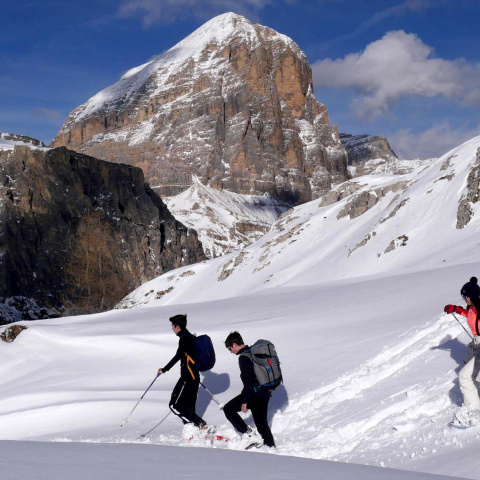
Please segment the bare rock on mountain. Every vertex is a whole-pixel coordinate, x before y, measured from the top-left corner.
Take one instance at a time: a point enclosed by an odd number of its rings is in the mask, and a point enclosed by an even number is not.
[[[388,187],[379,188],[369,191],[364,191],[353,196],[337,216],[338,219],[348,216],[351,220],[362,215],[372,208],[375,204],[389,193],[393,192],[394,193],[405,190],[408,185],[408,181],[399,181],[399,182],[386,186]]]
[[[384,165],[398,158],[391,148],[386,138],[382,136],[358,135],[352,135],[341,133],[339,137],[348,154],[348,162],[349,172],[355,177],[373,173],[380,166]]]
[[[304,54],[291,39],[261,25],[254,25],[242,16],[228,13],[211,20],[161,56],[127,72],[118,82],[102,91],[72,112],[53,142],[54,147],[62,145],[106,160],[131,164],[142,168],[149,183],[163,196],[176,195],[191,186],[193,174],[212,187],[245,194],[267,194],[294,203],[301,203],[318,197],[347,177],[346,153],[339,139],[337,128],[329,124],[327,108],[316,100],[313,93],[311,69]]]
[[[479,201],[480,195],[480,148],[477,148],[476,160],[468,176],[466,188],[458,207],[457,214],[457,220],[456,229],[463,229],[471,220],[474,214],[473,205]]]
[[[11,298],[32,298],[40,305],[56,308],[62,307],[61,297],[64,287],[64,267],[71,253],[77,227],[83,216],[89,212],[101,211],[112,230],[122,241],[116,260],[124,270],[131,272],[136,286],[169,270],[200,261],[205,257],[196,233],[176,221],[160,198],[145,184],[142,170],[132,166],[107,162],[62,148],[51,149],[16,146],[12,149],[0,149],[0,290],[0,302],[12,308],[20,303],[11,304]]]

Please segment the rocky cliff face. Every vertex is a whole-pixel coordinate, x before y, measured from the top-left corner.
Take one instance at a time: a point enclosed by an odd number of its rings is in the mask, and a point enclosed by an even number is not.
[[[417,159],[411,160],[399,159],[391,148],[387,139],[382,136],[358,135],[354,136],[348,134],[340,133],[340,139],[348,154],[348,170],[351,177],[357,177],[365,175],[404,175],[412,172],[419,167],[429,165],[434,159]]]
[[[37,304],[56,308],[60,306],[59,296],[62,291],[63,268],[71,250],[71,241],[80,220],[87,212],[102,211],[105,219],[122,241],[122,247],[118,254],[120,262],[125,270],[132,272],[138,285],[171,269],[197,262],[205,258],[195,231],[188,229],[175,220],[159,197],[145,184],[142,169],[103,161],[59,147],[55,149],[33,148],[18,145],[11,149],[0,148],[0,298],[3,305],[0,312],[5,317],[8,307],[18,307],[18,301],[12,303],[12,298],[34,299]],[[36,309],[37,314],[46,316],[49,312]]]
[[[106,160],[128,163],[142,168],[149,183],[163,196],[176,195],[191,186],[193,174],[214,188],[249,194],[268,194],[288,201],[300,203],[317,197],[329,190],[332,184],[345,180],[347,175],[346,154],[339,139],[337,128],[329,124],[327,108],[316,100],[313,93],[311,69],[304,54],[292,40],[266,27],[253,24],[243,17],[230,13],[215,18],[158,58],[129,71],[115,84],[103,90],[72,112],[53,142],[54,147],[62,145]]]
[[[397,157],[391,148],[386,138],[382,136],[358,135],[352,135],[341,133],[340,139],[348,154],[348,162],[349,170],[353,176],[359,176],[373,173],[377,168],[395,160]]]

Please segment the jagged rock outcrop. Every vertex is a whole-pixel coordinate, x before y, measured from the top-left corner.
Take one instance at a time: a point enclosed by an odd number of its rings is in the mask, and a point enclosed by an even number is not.
[[[87,213],[102,210],[105,220],[122,240],[117,259],[125,270],[131,272],[137,286],[169,270],[200,261],[205,257],[196,233],[176,221],[158,195],[145,184],[142,170],[132,166],[102,161],[64,148],[48,149],[17,146],[10,150],[0,149],[0,300],[4,305],[13,297],[25,297],[33,299],[40,305],[57,308],[61,305],[59,296],[62,292],[63,269],[71,250],[71,242],[81,218]]]
[[[407,181],[401,181],[382,188],[378,188],[370,191],[364,191],[353,196],[341,211],[337,215],[338,219],[348,216],[352,219],[362,215],[375,205],[386,195],[391,192],[397,193],[406,190],[408,183]]]
[[[463,229],[471,220],[474,214],[473,205],[479,201],[480,195],[480,148],[478,148],[476,154],[476,161],[469,174],[467,180],[467,185],[464,193],[460,201],[457,213],[457,220],[456,229]]]
[[[339,137],[348,154],[348,163],[349,171],[354,177],[372,173],[380,166],[398,158],[391,148],[386,138],[382,136],[358,135],[352,135],[341,133]]]
[[[294,203],[301,203],[318,197],[347,177],[346,153],[339,139],[337,127],[329,124],[327,108],[316,100],[313,93],[311,69],[304,54],[291,39],[266,27],[253,24],[241,16],[230,13],[214,18],[161,56],[126,73],[118,82],[102,91],[72,112],[53,142],[53,146],[63,146],[107,160],[131,164],[142,168],[148,181],[159,194],[169,196],[178,194],[191,186],[193,174],[214,188],[249,194],[267,194]]]

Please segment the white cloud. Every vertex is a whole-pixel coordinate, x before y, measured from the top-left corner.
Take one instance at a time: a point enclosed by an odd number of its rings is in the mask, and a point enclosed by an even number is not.
[[[251,17],[256,17],[259,11],[270,5],[278,3],[278,0],[243,0],[240,2],[237,0],[202,0],[198,1],[194,0],[123,0],[119,6],[118,15],[123,18],[136,17],[140,17],[145,28],[150,27],[155,24],[168,24],[182,18],[187,18],[192,16],[201,19],[208,19],[218,14],[231,11]],[[288,3],[292,3],[296,0],[282,0]]]
[[[434,127],[419,133],[409,129],[404,129],[388,135],[388,141],[399,158],[407,159],[422,158],[433,158],[438,157],[444,154],[468,140],[476,136],[480,135],[480,124],[475,128],[452,128],[448,122],[432,126]]]
[[[433,49],[427,45],[415,34],[408,34],[403,31],[393,31],[387,33],[383,38],[368,45],[363,52],[350,54],[342,59],[326,59],[317,62],[312,66],[315,86],[319,87],[354,88],[357,94],[353,104],[353,110],[359,118],[374,119],[386,113],[400,99],[416,96],[429,97],[442,96],[471,106],[480,104],[480,64],[472,65],[461,59],[450,61],[433,57]]]

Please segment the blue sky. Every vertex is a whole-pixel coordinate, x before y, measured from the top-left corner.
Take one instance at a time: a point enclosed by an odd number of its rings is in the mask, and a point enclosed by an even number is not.
[[[3,0],[0,9],[0,131],[28,135],[50,143],[70,112],[100,90],[116,81],[126,70],[141,64],[171,47],[213,16],[232,10],[291,37],[306,54],[314,73],[315,97],[329,108],[330,122],[338,124],[341,132],[356,134],[365,133],[386,135],[398,155],[404,158],[436,156],[480,133],[480,0],[227,0],[223,1],[183,0]]]

